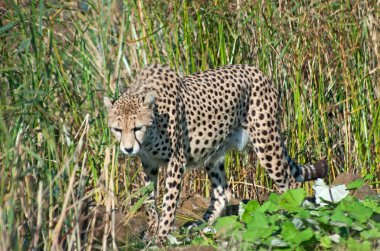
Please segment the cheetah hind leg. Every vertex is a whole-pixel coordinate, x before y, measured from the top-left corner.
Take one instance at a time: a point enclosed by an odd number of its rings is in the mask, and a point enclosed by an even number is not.
[[[212,187],[212,191],[211,202],[203,218],[207,222],[212,222],[216,220],[221,214],[226,207],[231,197],[231,193],[226,177],[224,166],[224,156],[218,160],[214,163],[210,163],[209,165],[206,165],[206,170],[210,179]]]
[[[326,160],[321,160],[313,164],[299,165],[294,162],[287,153],[287,152],[283,144],[277,127],[273,126],[272,128],[266,128],[261,131],[254,127],[250,127],[249,130],[250,136],[261,165],[265,168],[269,175],[275,182],[280,192],[283,192],[289,189],[300,187],[301,183],[307,181],[325,177],[327,175],[328,169]],[[271,131],[271,134],[267,133]]]

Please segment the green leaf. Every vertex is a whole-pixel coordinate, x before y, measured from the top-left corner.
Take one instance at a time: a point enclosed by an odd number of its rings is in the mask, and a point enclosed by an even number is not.
[[[191,244],[194,245],[200,245],[198,246],[203,245],[203,246],[210,245],[215,245],[214,241],[210,238],[200,237],[202,236],[198,236],[193,239],[192,238]]]
[[[255,212],[260,206],[259,202],[256,200],[252,200],[248,202],[245,209],[245,212],[250,213]]]
[[[241,218],[243,222],[246,222],[250,220],[250,215],[257,210],[260,206],[259,202],[255,200],[250,200],[245,207],[244,213],[243,214]]]
[[[267,217],[264,213],[258,212],[254,212],[249,219],[249,220],[250,221],[246,222],[248,230],[255,229],[265,228],[269,226]]]
[[[329,224],[331,219],[331,217],[329,213],[321,211],[321,212],[318,213],[318,218],[317,216],[318,221],[324,224]]]
[[[372,197],[369,197],[360,202],[364,205],[364,206],[370,208],[375,212],[378,214],[380,214],[380,200],[376,198]]]
[[[380,239],[380,233],[379,229],[373,228],[375,229],[365,230],[360,233],[360,235],[361,237],[366,240],[371,239]]]
[[[290,241],[296,238],[298,231],[291,221],[287,221],[283,224],[282,233],[281,231],[281,236],[286,240]]]
[[[283,221],[287,218],[282,214],[279,213],[275,214],[274,214],[270,216],[268,220],[270,224],[275,225],[282,225]]]
[[[373,213],[372,209],[369,208],[364,206],[360,203],[356,201],[348,205],[348,209],[347,211],[353,218],[357,220],[361,223],[365,223],[371,217]]]
[[[332,247],[332,243],[331,239],[327,236],[324,236],[320,239],[320,243],[321,247],[326,248],[330,248]]]
[[[369,241],[360,242],[352,238],[349,238],[347,242],[347,246],[348,250],[353,251],[358,251],[356,250],[365,251],[370,251],[371,249],[371,245]]]
[[[285,194],[284,192],[283,198],[286,199],[287,202],[291,203],[296,206],[301,206],[301,205],[304,200],[306,196],[306,192],[304,189],[300,188],[301,189],[296,189],[288,190]]]
[[[299,232],[297,240],[297,243],[299,243],[310,240],[314,235],[314,233],[311,228],[307,228],[304,230]]]
[[[238,229],[242,227],[242,224],[238,221],[238,217],[236,216],[228,216],[224,217],[218,218],[216,222],[214,227],[217,232],[223,235],[224,235],[234,230]]]
[[[280,195],[275,193],[271,193],[268,198],[268,201],[274,204],[275,205],[280,205],[281,203],[281,197]]]
[[[310,219],[311,217],[309,210],[308,210],[301,208],[299,212],[298,213],[298,217],[302,219]]]
[[[264,213],[268,212],[271,213],[276,212],[280,209],[282,208],[277,204],[276,204],[271,201],[267,201],[263,203],[257,210]]]
[[[336,210],[331,217],[331,219],[332,221],[344,223],[349,226],[352,226],[352,220],[351,218],[346,216],[345,213],[339,210]]]
[[[336,208],[336,210],[340,210],[345,212],[352,218],[356,220],[360,223],[365,223],[372,216],[373,212],[374,211],[370,208],[366,207],[356,199],[350,196],[349,196],[343,200]]]
[[[262,228],[254,228],[250,229],[243,233],[243,240],[246,241],[251,242],[255,242],[261,239],[266,239],[272,235],[278,228],[277,228],[273,226],[272,227]]]
[[[360,179],[356,180],[352,182],[347,185],[347,189],[351,190],[352,189],[357,189],[363,186],[364,184],[364,180]]]
[[[373,180],[374,178],[375,177],[371,174],[368,174],[364,176],[363,180],[366,181]]]
[[[279,229],[279,227],[275,225],[270,225],[269,222],[271,218],[275,217],[275,215],[270,217],[264,213],[262,212],[256,211],[251,214],[249,218],[249,221],[246,222],[247,230],[243,235],[243,240],[250,242],[255,242],[260,239],[264,240],[265,239],[269,237],[275,232]]]
[[[298,231],[292,222],[288,221],[286,221],[283,226],[282,233],[281,231],[281,236],[287,241],[295,244],[299,244],[312,238],[314,234],[311,228],[308,228],[302,231]]]
[[[291,189],[293,190],[289,190],[282,195],[281,203],[280,203],[283,208],[290,211],[298,211],[302,204],[306,196],[306,191],[303,189]]]

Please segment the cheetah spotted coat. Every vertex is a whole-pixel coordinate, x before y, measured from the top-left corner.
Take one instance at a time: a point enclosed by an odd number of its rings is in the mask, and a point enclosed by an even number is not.
[[[226,152],[233,148],[242,149],[248,141],[252,144],[262,165],[266,170],[281,192],[293,187],[296,182],[301,182],[327,176],[327,165],[324,159],[312,165],[297,165],[288,155],[282,142],[277,118],[278,106],[278,96],[276,90],[268,79],[255,67],[244,65],[232,65],[194,74],[181,78],[173,71],[166,67],[155,65],[146,68],[139,73],[125,94],[113,104],[105,97],[105,104],[109,111],[108,122],[111,130],[120,142],[120,148],[123,153],[140,157],[146,178],[146,184],[154,183],[156,185],[159,166],[167,166],[167,173],[163,203],[162,215],[158,218],[155,203],[146,206],[149,219],[149,235],[158,235],[158,240],[162,243],[166,238],[173,224],[183,176],[186,169],[200,167],[204,167],[208,174],[212,185],[212,194],[211,203],[204,216],[205,221],[212,222],[219,216],[229,200],[231,195],[224,168],[224,159]]]

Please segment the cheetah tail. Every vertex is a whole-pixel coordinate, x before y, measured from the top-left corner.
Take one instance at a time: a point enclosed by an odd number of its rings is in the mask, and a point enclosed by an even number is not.
[[[327,176],[328,172],[328,166],[326,158],[318,161],[312,165],[304,165],[302,169],[302,174],[304,177],[304,181],[314,180],[319,178],[323,178]]]
[[[308,164],[300,166],[297,167],[300,168],[299,172],[294,173],[295,180],[299,182],[303,182],[317,179],[326,177],[328,173],[328,166],[327,161],[326,159],[322,159],[313,164]]]

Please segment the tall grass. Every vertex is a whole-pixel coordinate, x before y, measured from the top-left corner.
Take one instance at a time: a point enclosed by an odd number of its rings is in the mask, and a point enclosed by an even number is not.
[[[331,168],[330,180],[343,171],[374,175],[373,186],[378,189],[380,161],[380,107],[379,64],[380,58],[379,3],[375,1],[282,1],[176,1],[79,1],[6,1],[0,4],[0,244],[0,250],[19,249],[88,249],[99,248],[94,241],[92,216],[85,220],[87,203],[93,200],[99,205],[105,205],[108,213],[118,206],[131,214],[131,206],[141,202],[137,189],[142,185],[137,159],[124,159],[118,152],[107,128],[102,98],[105,94],[116,98],[123,91],[138,70],[150,63],[157,62],[169,65],[183,75],[227,64],[242,63],[257,66],[272,79],[280,91],[282,132],[290,153],[298,162],[307,162],[326,157]],[[248,147],[248,153],[231,153],[226,160],[228,173],[235,195],[241,198],[255,197],[257,189],[272,189],[272,184],[258,164],[252,150]],[[203,171],[189,173],[184,186],[187,193],[209,194],[207,177]],[[98,243],[116,248],[116,242],[108,241],[106,233]],[[110,217],[110,222],[105,228],[114,229],[114,217]]]

